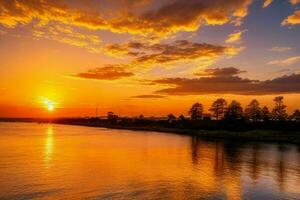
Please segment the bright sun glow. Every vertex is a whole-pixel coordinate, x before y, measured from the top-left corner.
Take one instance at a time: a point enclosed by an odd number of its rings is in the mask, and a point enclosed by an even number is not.
[[[48,111],[53,111],[55,107],[55,103],[52,101],[48,99],[46,99],[45,98],[44,103]]]

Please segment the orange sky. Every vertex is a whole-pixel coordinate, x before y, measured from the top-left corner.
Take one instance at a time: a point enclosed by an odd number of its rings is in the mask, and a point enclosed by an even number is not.
[[[272,98],[284,94],[289,113],[300,106],[300,77],[299,73],[300,55],[299,27],[300,21],[298,1],[284,1],[240,0],[233,2],[222,0],[192,0],[188,2],[181,0],[150,0],[136,1],[118,0],[114,1],[102,0],[73,1],[63,0],[38,0],[12,1],[0,0],[0,117],[39,117],[88,116],[95,115],[95,107],[99,108],[99,114],[105,115],[109,110],[121,115],[148,115],[162,116],[170,113],[186,115],[189,108],[195,102],[203,103],[206,111],[215,99],[222,97],[229,101],[236,99],[245,106],[254,98],[258,98],[262,105],[273,106]],[[54,107],[53,111],[48,111],[49,105]]]

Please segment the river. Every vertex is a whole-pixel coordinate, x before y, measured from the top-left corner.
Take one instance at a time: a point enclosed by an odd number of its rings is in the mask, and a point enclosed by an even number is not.
[[[24,123],[0,123],[0,200],[59,199],[154,199],[263,199],[300,199],[300,147],[292,144],[265,143],[259,142],[245,143],[221,140],[206,140],[191,136],[152,132],[116,130],[101,128],[48,124]]]

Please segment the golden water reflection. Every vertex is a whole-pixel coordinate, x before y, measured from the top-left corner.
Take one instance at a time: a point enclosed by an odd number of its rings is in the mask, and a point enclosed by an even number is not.
[[[265,143],[247,143],[223,141],[209,141],[194,137],[160,133],[124,131],[95,128],[57,125],[17,124],[0,124],[0,199],[145,199],[300,199],[300,149],[297,145]]]
[[[53,150],[53,128],[51,124],[49,124],[47,128],[45,143],[45,161],[46,167],[50,167],[50,163],[52,158]]]

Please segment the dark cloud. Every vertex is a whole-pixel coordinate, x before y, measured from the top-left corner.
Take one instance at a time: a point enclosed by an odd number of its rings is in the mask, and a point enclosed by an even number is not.
[[[121,28],[125,29],[130,27],[131,29],[145,33],[153,32],[161,34],[176,32],[181,30],[190,31],[195,31],[202,25],[220,25],[231,21],[240,22],[242,18],[246,16],[248,12],[248,7],[253,0],[191,0],[187,1],[185,0],[163,1],[152,1],[161,6],[156,9],[151,9],[137,16],[133,16],[116,21],[113,25],[114,28]]]
[[[126,77],[129,77],[135,75],[131,72],[126,71],[124,67],[121,65],[107,65],[107,66],[99,68],[95,68],[87,71],[87,72],[80,73],[70,76],[73,77],[82,78],[86,79],[105,80],[114,80]]]
[[[139,1],[125,0],[120,0],[108,1],[109,0],[90,1],[85,4],[78,0],[71,1],[55,0],[0,0],[0,24],[10,27],[14,27],[19,24],[29,24],[33,21],[39,21],[40,25],[44,25],[50,22],[59,22],[65,24],[100,30],[107,30],[118,33],[147,34],[163,35],[180,31],[195,31],[202,25],[221,25],[230,22],[239,22],[247,15],[249,6],[252,0],[188,0],[143,0]]]
[[[203,58],[208,59],[215,59],[220,56],[225,55],[233,55],[237,54],[240,50],[239,48],[222,46],[203,43],[195,43],[185,40],[179,40],[172,43],[166,44],[151,44],[139,42],[131,42],[123,44],[117,44],[107,45],[105,48],[106,52],[113,54],[124,54],[132,56],[135,58],[135,62],[140,63],[158,63],[160,64],[172,62],[186,60],[191,60]]]
[[[169,86],[166,88],[155,92],[160,94],[175,95],[191,95],[214,94],[227,94],[250,95],[262,95],[273,94],[296,93],[300,93],[300,74],[293,74],[276,78],[271,80],[261,81],[245,79],[237,76],[218,76],[195,78],[167,78],[150,81],[149,84],[165,85]]]
[[[238,74],[246,72],[247,71],[243,71],[234,67],[229,67],[227,68],[219,68],[205,69],[204,71],[200,72],[194,73],[194,75],[201,76],[231,76],[238,75]]]

